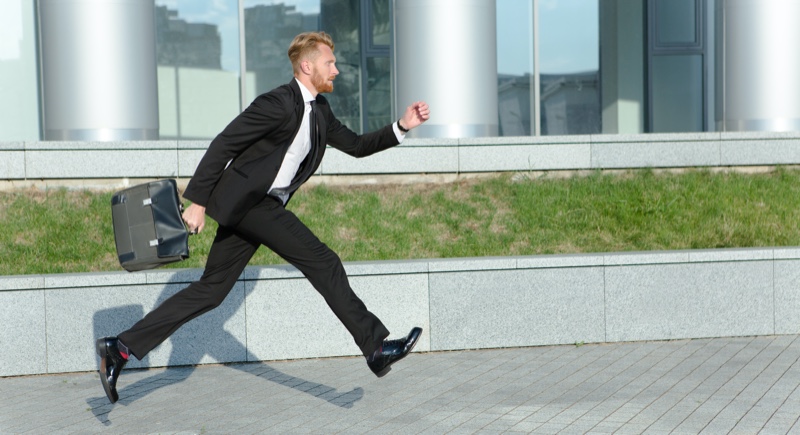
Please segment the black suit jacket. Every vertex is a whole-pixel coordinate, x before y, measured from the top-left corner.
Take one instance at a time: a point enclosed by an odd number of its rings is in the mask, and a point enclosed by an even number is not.
[[[304,102],[297,80],[292,81],[258,97],[213,140],[198,166],[184,193],[184,197],[195,203],[206,207],[206,213],[221,225],[235,226],[248,210],[263,199],[274,181],[286,153],[298,132],[304,112]],[[310,176],[319,166],[327,144],[355,157],[364,157],[399,144],[391,125],[360,136],[340,123],[333,114],[327,101],[321,94],[316,97],[316,115],[320,138],[317,143],[317,149],[309,151],[311,171],[304,172]]]

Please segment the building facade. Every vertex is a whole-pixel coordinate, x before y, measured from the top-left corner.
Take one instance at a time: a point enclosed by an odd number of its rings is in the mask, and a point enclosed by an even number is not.
[[[390,123],[412,101],[425,100],[432,106],[432,120],[411,133],[415,137],[437,138],[724,131],[800,131],[800,25],[800,2],[793,0],[168,0],[0,0],[0,141],[211,139],[257,95],[289,81],[293,75],[285,51],[296,33],[321,29],[334,36],[339,75],[329,99],[339,119],[358,132]]]

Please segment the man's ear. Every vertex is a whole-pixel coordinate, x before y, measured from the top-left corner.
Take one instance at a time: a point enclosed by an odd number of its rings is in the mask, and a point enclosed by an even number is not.
[[[309,61],[307,60],[303,60],[300,65],[301,67],[301,71],[306,74],[311,74],[311,66]]]

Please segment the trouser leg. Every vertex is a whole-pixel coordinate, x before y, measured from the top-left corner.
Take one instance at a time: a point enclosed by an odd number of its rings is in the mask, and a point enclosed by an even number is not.
[[[154,348],[163,342],[182,325],[198,316],[219,306],[227,296],[258,247],[258,243],[251,242],[239,236],[231,229],[220,226],[210,250],[204,272],[199,281],[193,283],[166,300],[128,330],[122,333],[118,337],[137,359],[142,359]]]
[[[268,197],[246,215],[237,227],[237,231],[244,237],[255,242],[265,245],[302,272],[312,285],[322,296],[333,312],[349,332],[364,355],[370,355],[390,333],[379,319],[369,310],[351,288],[340,258],[314,235],[293,213],[287,210],[276,200]]]

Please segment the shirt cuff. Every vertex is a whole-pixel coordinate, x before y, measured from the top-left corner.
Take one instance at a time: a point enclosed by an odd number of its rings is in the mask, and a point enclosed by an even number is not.
[[[397,121],[392,124],[392,126],[393,130],[399,143],[401,143],[405,137],[405,134],[400,130],[398,126],[398,122]]]

